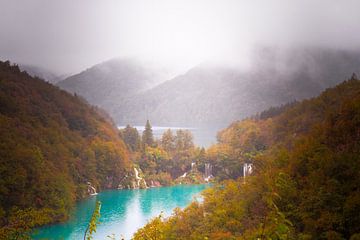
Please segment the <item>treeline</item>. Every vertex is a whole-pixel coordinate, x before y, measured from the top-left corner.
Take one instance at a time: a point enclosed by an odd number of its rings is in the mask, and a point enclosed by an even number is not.
[[[250,162],[254,164],[254,174],[246,179],[228,180],[204,193],[204,199],[202,203],[195,202],[183,210],[176,210],[169,219],[156,218],[134,235],[134,239],[353,239],[360,239],[360,86],[360,82],[354,74],[352,78],[333,88],[323,92],[319,97],[286,106],[276,113],[268,113],[258,118],[248,119],[234,123],[226,129],[220,132],[218,138],[219,142],[207,151],[213,158],[214,164],[227,164],[223,174],[233,177],[241,176],[241,163]]]
[[[130,150],[133,163],[140,167],[144,176],[149,185],[152,182],[157,182],[161,185],[170,185],[178,182],[174,181],[186,172],[192,173],[186,178],[182,179],[182,183],[199,183],[204,181],[203,179],[204,165],[207,159],[205,157],[205,149],[203,148],[196,147],[193,141],[193,135],[189,130],[179,129],[174,133],[169,129],[164,132],[160,139],[155,139],[152,132],[152,128],[149,121],[147,121],[142,135],[140,135],[137,129],[128,125],[123,129],[120,130],[120,135]]]
[[[0,62],[0,210],[0,239],[22,239],[27,236],[32,227],[56,221],[62,221],[66,219],[76,200],[87,196],[87,182],[91,182],[97,189],[112,188],[117,186],[130,166],[128,152],[115,127],[104,112],[87,104],[83,99],[69,94],[40,79],[31,77],[25,72],[21,72],[18,67],[7,62]]]

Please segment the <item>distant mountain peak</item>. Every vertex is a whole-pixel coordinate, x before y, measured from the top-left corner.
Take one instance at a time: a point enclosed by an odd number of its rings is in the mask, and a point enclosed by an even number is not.
[[[112,111],[111,107],[121,101],[125,98],[150,88],[154,86],[160,82],[165,81],[165,74],[160,70],[144,65],[138,60],[131,58],[114,58],[95,65],[79,73],[69,77],[57,84],[60,87],[70,92],[79,94],[87,99],[92,104],[100,106],[111,113]]]
[[[112,59],[96,65],[59,83],[60,87],[83,96],[91,103],[100,106],[109,112],[119,125],[131,124],[135,125],[143,124],[149,117],[155,125],[183,125],[190,126],[227,124],[237,119],[245,118],[271,107],[314,96],[326,88],[333,86],[345,79],[350,74],[360,69],[360,52],[319,48],[290,49],[282,50],[272,47],[261,49],[254,53],[253,62],[251,68],[245,69],[212,61],[201,63],[185,72],[166,81],[166,78],[161,78],[161,73],[143,62],[128,58]]]

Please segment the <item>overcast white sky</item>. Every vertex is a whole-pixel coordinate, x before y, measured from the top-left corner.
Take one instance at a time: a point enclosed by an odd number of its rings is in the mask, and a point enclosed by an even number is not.
[[[338,48],[360,48],[360,1],[318,0],[208,0],[57,0],[0,0],[0,58],[16,62],[41,66],[60,73],[75,73],[102,61],[115,57],[135,57],[163,64],[169,64],[184,69],[203,61],[212,60],[237,60],[246,62],[248,54],[254,46],[265,45],[274,45],[280,47],[310,45]]]

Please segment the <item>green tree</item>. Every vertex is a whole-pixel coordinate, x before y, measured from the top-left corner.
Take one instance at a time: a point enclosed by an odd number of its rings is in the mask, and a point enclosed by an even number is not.
[[[149,120],[148,119],[145,126],[145,130],[143,132],[142,138],[142,142],[145,148],[147,146],[152,146],[154,143],[154,139],[151,125]]]

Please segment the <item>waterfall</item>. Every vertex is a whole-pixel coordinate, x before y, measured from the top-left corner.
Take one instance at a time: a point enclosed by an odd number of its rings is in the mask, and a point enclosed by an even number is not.
[[[206,163],[205,166],[205,175],[204,180],[207,182],[213,177],[212,172],[212,165],[210,163]]]
[[[249,163],[244,163],[243,168],[243,173],[244,181],[245,181],[246,176],[248,176],[252,174],[253,170],[253,164]]]
[[[135,177],[138,188],[140,186],[140,182],[142,178],[140,176],[139,178],[139,173],[137,169],[134,167]]]
[[[136,188],[140,188],[141,186],[140,184],[142,180],[143,181],[145,188],[148,188],[147,184],[145,180],[143,178],[139,177],[139,170],[138,172],[137,168],[134,167],[135,177],[136,181],[136,185],[133,184],[133,188],[135,189]]]
[[[195,168],[195,164],[196,166],[195,162],[192,162],[191,165],[191,170],[187,172],[183,172],[185,173],[178,178],[185,178],[189,173],[192,174],[190,173],[196,170]]]
[[[193,171],[194,170],[195,164],[193,161],[191,164],[191,171]]]
[[[184,178],[187,176],[187,172],[184,173],[184,174],[179,177]]]
[[[90,195],[96,195],[99,193],[96,192],[96,188],[92,186],[90,182],[87,182],[88,188],[88,190],[87,190]]]

